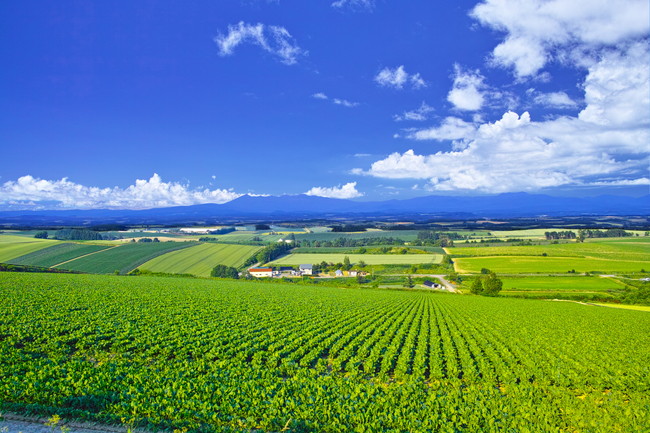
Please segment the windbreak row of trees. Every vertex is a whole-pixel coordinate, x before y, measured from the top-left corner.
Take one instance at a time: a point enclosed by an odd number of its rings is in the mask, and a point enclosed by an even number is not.
[[[247,259],[244,266],[248,266],[257,263],[266,263],[271,261],[287,253],[293,246],[290,244],[283,242],[279,242],[267,246],[262,249],[252,256]]]

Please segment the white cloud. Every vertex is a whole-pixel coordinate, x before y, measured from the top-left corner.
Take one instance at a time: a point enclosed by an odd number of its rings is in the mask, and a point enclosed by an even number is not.
[[[538,92],[534,89],[530,89],[526,92],[532,97],[535,104],[550,108],[575,108],[578,104],[568,96],[565,92],[559,91],[546,93]]]
[[[337,187],[314,187],[305,193],[306,195],[315,196],[325,197],[329,198],[348,199],[359,197],[365,195],[356,189],[357,182],[351,182]]]
[[[332,7],[340,9],[343,8],[372,10],[374,6],[374,0],[338,0],[331,3]]]
[[[174,182],[164,182],[157,173],[149,179],[137,179],[134,184],[123,189],[118,187],[108,188],[89,187],[72,182],[65,178],[54,181],[36,178],[29,175],[20,177],[15,181],[9,181],[0,186],[0,205],[9,203],[13,201],[32,201],[36,203],[47,202],[49,207],[53,206],[60,208],[76,208],[137,209],[198,204],[205,203],[224,203],[232,200],[242,195],[226,189],[192,189],[187,185]]]
[[[409,111],[406,111],[401,114],[392,116],[395,121],[422,121],[426,120],[428,114],[436,110],[427,104],[423,101],[417,109]]]
[[[474,71],[464,71],[457,63],[454,67],[454,80],[452,88],[446,99],[453,104],[456,109],[467,111],[476,111],[481,109],[485,100],[483,93],[484,86],[484,78],[478,70]]]
[[[440,126],[419,130],[418,130],[411,133],[406,137],[418,140],[456,140],[472,138],[477,128],[477,126],[472,123],[468,122],[456,117],[446,117]]]
[[[419,73],[413,74],[408,74],[402,64],[398,67],[393,69],[386,67],[381,70],[375,77],[374,79],[380,86],[387,87],[392,87],[398,89],[402,89],[406,85],[410,84],[412,88],[417,89],[422,88],[427,86],[426,82],[421,77]]]
[[[623,42],[646,36],[650,30],[650,6],[647,0],[574,0],[570,1],[562,0],[485,0],[472,9],[471,16],[484,25],[497,31],[505,33],[505,39],[492,51],[494,64],[513,68],[519,78],[534,76],[551,60],[569,57],[585,57],[587,52],[605,46],[614,46]]]
[[[267,26],[261,23],[253,24],[249,24],[241,21],[236,25],[229,25],[227,34],[220,34],[213,39],[219,48],[219,55],[224,56],[232,55],[236,47],[244,43],[251,43],[280,58],[281,62],[288,65],[295,64],[300,56],[308,54],[298,46],[294,39],[284,27],[276,26]]]
[[[325,100],[331,100],[332,104],[344,106],[350,108],[356,107],[360,105],[358,102],[353,102],[345,99],[337,98],[330,98],[325,94],[321,92],[317,92],[319,93],[312,94],[312,97],[316,99]]]
[[[340,105],[351,108],[359,105],[360,104],[356,102],[352,102],[344,99],[333,98],[335,99],[332,100],[334,104],[339,105]]]

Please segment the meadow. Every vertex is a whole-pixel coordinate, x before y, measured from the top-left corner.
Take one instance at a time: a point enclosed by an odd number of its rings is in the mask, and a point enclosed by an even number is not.
[[[44,239],[36,239],[32,237],[28,237],[15,235],[0,234],[0,263],[5,263],[16,258],[59,243],[59,241]]]
[[[220,244],[205,243],[203,244],[165,254],[148,261],[140,266],[140,269],[154,272],[186,274],[208,277],[215,266],[219,264],[238,268],[242,266],[247,259],[261,249],[261,247],[244,245]]]
[[[146,427],[186,429],[190,432],[354,432],[604,432],[645,432],[650,421],[650,313],[586,306],[572,303],[435,294],[421,291],[360,290],[286,284],[144,277],[2,273],[0,286],[6,307],[0,319],[0,409]]]
[[[89,273],[105,274],[117,272],[123,274],[127,273],[144,263],[160,255],[176,250],[193,246],[196,242],[159,242],[143,243],[136,242],[122,244],[88,255],[80,257],[56,267],[58,268]]]
[[[345,257],[348,257],[352,265],[356,264],[362,261],[369,265],[394,264],[411,264],[440,263],[442,259],[442,255],[436,254],[353,254],[327,253],[323,254],[313,253],[298,253],[286,255],[270,263],[276,265],[288,265],[311,264],[320,263],[324,261],[328,263],[343,263]]]

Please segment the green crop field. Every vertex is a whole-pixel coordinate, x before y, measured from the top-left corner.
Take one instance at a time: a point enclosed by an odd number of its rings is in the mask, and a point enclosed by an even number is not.
[[[330,263],[343,263],[344,257],[348,257],[353,265],[363,260],[367,265],[392,264],[411,264],[440,263],[442,259],[442,255],[434,254],[338,254],[334,253],[330,254],[320,254],[298,253],[285,256],[273,261],[272,264],[277,265],[288,265],[311,264],[320,263],[324,261]]]
[[[417,239],[417,235],[420,231],[410,230],[395,230],[391,231],[373,230],[372,231],[347,233],[345,232],[319,232],[299,234],[295,234],[296,240],[327,241],[332,241],[342,237],[348,239],[379,238],[387,237],[398,238],[407,241],[411,241]]]
[[[650,424],[650,316],[647,312],[594,307],[568,303],[383,290],[348,290],[326,287],[168,278],[2,273],[0,283],[5,308],[0,318],[0,410],[64,416],[143,427],[187,429],[191,432],[388,432],[645,432]]]
[[[243,245],[217,244],[208,243],[177,251],[171,252],[160,256],[147,262],[140,266],[141,269],[154,272],[175,273],[184,273],[207,277],[215,266],[219,264],[235,267],[240,267],[248,258],[261,249],[261,247]]]
[[[645,241],[629,242],[620,239],[616,241],[609,241],[605,242],[597,241],[590,242],[523,246],[506,246],[447,248],[447,250],[452,257],[473,257],[496,256],[539,256],[546,254],[551,257],[576,257],[615,260],[646,261],[650,262],[650,239],[645,239]]]
[[[163,242],[141,243],[127,243],[121,244],[113,248],[108,248],[99,252],[79,258],[57,267],[59,268],[83,272],[105,274],[112,273],[116,270],[123,274],[132,270],[144,263],[162,254],[176,250],[189,247],[197,244],[193,242]]]
[[[16,258],[9,261],[12,264],[28,265],[32,266],[49,267],[80,257],[84,255],[97,252],[109,248],[108,246],[84,244],[72,243],[58,243],[48,247]]]
[[[511,291],[515,290],[524,291],[540,291],[569,292],[596,292],[614,290],[620,290],[625,287],[625,283],[618,279],[594,276],[580,276],[560,277],[555,276],[551,277],[503,277],[503,291]]]
[[[0,263],[4,263],[21,256],[49,247],[58,243],[59,241],[43,239],[36,239],[32,237],[27,237],[15,235],[8,235],[0,234]]]
[[[454,267],[457,272],[476,273],[485,268],[497,273],[511,274],[524,273],[564,273],[574,270],[578,272],[639,272],[643,269],[650,270],[650,261],[617,260],[614,256],[611,260],[591,258],[571,257],[512,256],[498,256],[496,257],[484,257],[458,258],[454,259]]]

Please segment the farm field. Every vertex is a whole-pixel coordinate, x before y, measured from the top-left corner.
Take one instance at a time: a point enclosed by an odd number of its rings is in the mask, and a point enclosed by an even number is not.
[[[625,287],[624,283],[617,279],[594,276],[570,276],[568,277],[503,277],[503,290],[518,290],[525,291],[529,290],[534,291],[542,290],[557,291],[588,291],[592,292],[597,291],[620,290]]]
[[[598,241],[579,243],[570,243],[524,246],[503,246],[477,247],[447,248],[448,253],[453,257],[513,256],[540,256],[544,253],[551,257],[583,257],[601,259],[616,259],[636,261],[650,261],[650,237],[642,240],[630,242],[620,239],[602,242]]]
[[[536,301],[383,290],[346,290],[324,287],[166,278],[2,273],[0,286],[8,307],[0,318],[0,410],[68,416],[135,426],[187,429],[193,432],[251,431],[277,432],[285,428],[293,432],[401,431],[480,432],[526,431],[643,432],[650,423],[650,313],[586,306],[574,303]]]
[[[617,260],[614,256],[610,260],[604,259],[573,257],[513,256],[493,256],[489,257],[454,258],[454,267],[457,272],[466,273],[478,273],[483,267],[499,274],[544,273],[566,273],[573,270],[577,272],[639,272],[643,269],[650,270],[650,261]]]
[[[442,259],[442,255],[434,254],[338,254],[334,253],[330,254],[306,253],[302,254],[298,253],[285,256],[271,262],[274,265],[288,265],[311,264],[320,263],[324,261],[330,263],[342,263],[346,255],[353,265],[363,260],[367,265],[394,264],[411,264],[440,263]]]
[[[60,241],[44,239],[36,239],[32,237],[28,237],[15,235],[10,235],[0,234],[0,263],[5,263],[16,258],[51,246],[58,243]]]
[[[45,267],[51,267],[87,254],[94,253],[109,248],[108,246],[62,242],[16,258],[9,261],[9,263],[14,264],[27,265]]]
[[[96,253],[73,260],[58,267],[58,268],[90,273],[106,274],[115,272],[116,270],[123,274],[127,273],[144,263],[162,254],[176,250],[189,247],[197,244],[193,242],[179,242],[137,243],[131,243],[121,244],[115,247],[106,249]]]
[[[245,260],[261,249],[261,247],[243,245],[219,244],[206,243],[181,250],[168,253],[157,257],[141,265],[140,269],[147,270],[152,272],[175,273],[185,273],[199,276],[208,277],[214,267],[218,264],[222,264],[227,266],[238,267],[242,266]]]
[[[388,237],[397,238],[407,241],[411,241],[417,239],[418,230],[394,230],[390,231],[376,230],[371,231],[361,232],[328,232],[295,234],[296,240],[331,241],[343,237],[349,239],[378,238]]]

